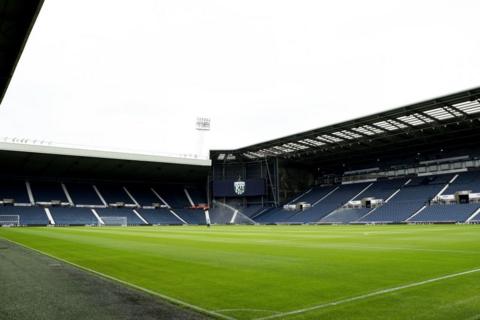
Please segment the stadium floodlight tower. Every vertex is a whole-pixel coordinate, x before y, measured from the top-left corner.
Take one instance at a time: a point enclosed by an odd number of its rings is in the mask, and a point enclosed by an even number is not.
[[[210,118],[202,117],[197,117],[196,121],[197,139],[197,154],[199,158],[208,158],[207,154],[204,149],[206,137],[207,132],[209,132],[211,127],[211,120]]]

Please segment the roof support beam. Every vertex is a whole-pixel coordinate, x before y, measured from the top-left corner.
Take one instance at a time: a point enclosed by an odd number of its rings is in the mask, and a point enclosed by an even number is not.
[[[425,117],[430,119],[437,123],[439,123],[439,120],[429,115],[422,111],[423,112],[417,112],[420,114]],[[424,120],[420,119],[416,116],[414,116],[413,114],[411,115],[423,122],[425,122]]]
[[[463,115],[463,116],[468,118],[469,116],[470,118],[470,115],[463,111],[451,105],[446,105],[450,108]]]

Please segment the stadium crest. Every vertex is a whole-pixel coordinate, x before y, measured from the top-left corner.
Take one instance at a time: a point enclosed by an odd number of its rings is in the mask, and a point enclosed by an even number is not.
[[[243,181],[236,181],[238,182],[234,182],[234,188],[235,192],[237,195],[241,195],[244,194],[245,190],[245,185],[247,184]]]

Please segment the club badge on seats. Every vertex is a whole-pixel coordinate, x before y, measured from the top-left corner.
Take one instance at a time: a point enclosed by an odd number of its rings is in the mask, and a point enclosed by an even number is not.
[[[244,194],[245,192],[245,185],[246,185],[245,181],[238,181],[234,182],[234,188],[235,194],[240,195]]]

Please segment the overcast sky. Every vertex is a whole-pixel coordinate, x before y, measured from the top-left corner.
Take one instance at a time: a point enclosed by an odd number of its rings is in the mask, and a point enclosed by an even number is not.
[[[0,136],[33,138],[80,145],[168,153],[195,153],[197,140],[194,126],[196,116],[212,117],[212,128],[208,141],[210,148],[235,148],[354,118],[480,85],[480,2],[475,0],[392,1],[374,0],[355,1],[211,0],[100,0],[46,0],[18,66],[0,111]]]

